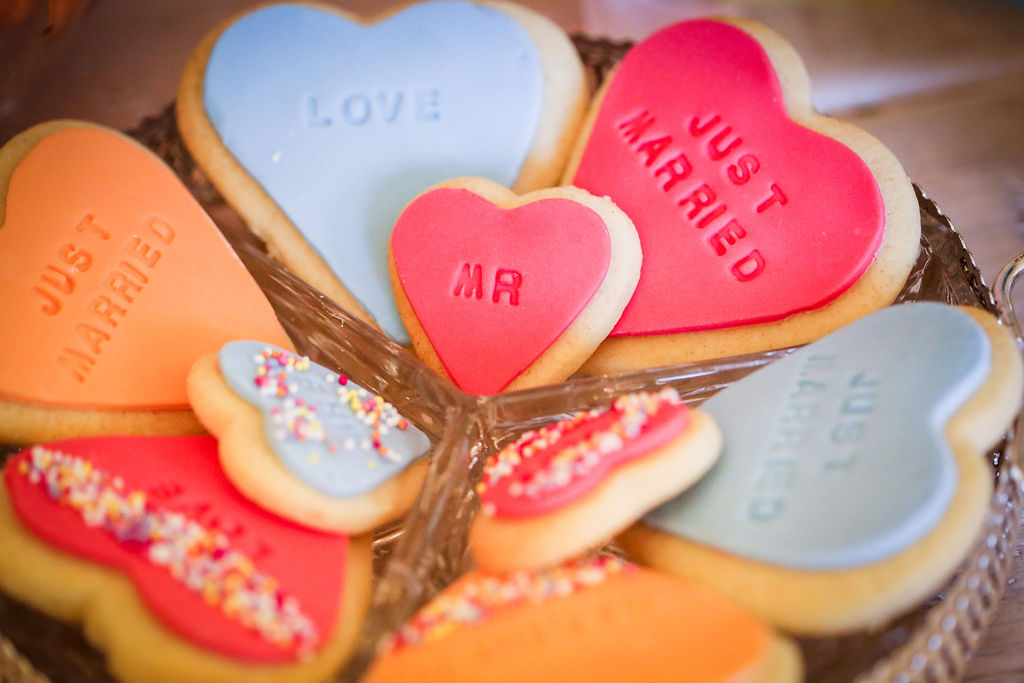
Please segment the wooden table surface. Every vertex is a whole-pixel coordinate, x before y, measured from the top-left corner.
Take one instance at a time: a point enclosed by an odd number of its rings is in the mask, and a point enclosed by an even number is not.
[[[715,0],[583,0],[554,2],[524,1],[549,15],[568,30],[635,39],[670,19],[712,12],[749,15],[772,26],[795,45],[808,65],[817,109],[865,127],[894,151],[911,177],[939,204],[964,236],[990,285],[1001,267],[1024,248],[1024,3],[992,0],[758,0],[723,2]],[[93,0],[79,23],[67,35],[45,39],[30,79],[5,70],[4,33],[0,33],[0,141],[36,121],[57,117],[80,117],[126,129],[171,100],[184,58],[210,25],[252,2],[248,0],[182,0],[160,4],[127,0]],[[964,679],[973,683],[1024,680],[1024,565],[1018,549],[1014,572],[994,621]],[[358,0],[338,3],[364,13],[392,3]],[[1014,297],[1024,305],[1024,293]]]

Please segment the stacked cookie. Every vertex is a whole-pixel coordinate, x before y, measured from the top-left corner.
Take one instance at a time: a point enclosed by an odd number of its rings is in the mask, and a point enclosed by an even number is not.
[[[701,405],[723,429],[723,454],[702,482],[651,512],[619,538],[625,550],[640,561],[712,586],[784,631],[805,636],[822,636],[875,630],[925,600],[944,584],[976,541],[992,497],[993,479],[989,455],[1015,420],[1024,383],[1020,353],[1010,332],[987,312],[918,301],[883,309],[815,342],[729,386]]]
[[[383,17],[366,19],[318,5],[288,4],[265,6],[231,19],[210,32],[190,58],[176,98],[179,128],[194,157],[225,197],[286,266],[354,314],[374,323],[399,344],[410,344],[388,280],[388,237],[402,207],[429,186],[460,176],[483,176],[521,193],[555,185],[586,104],[586,87],[580,60],[565,34],[546,18],[509,3],[426,2]]]

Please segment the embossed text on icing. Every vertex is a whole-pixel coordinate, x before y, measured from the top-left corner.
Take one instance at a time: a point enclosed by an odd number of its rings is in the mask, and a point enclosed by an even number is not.
[[[799,468],[820,468],[826,473],[840,475],[854,467],[861,454],[857,446],[869,429],[869,420],[875,409],[881,378],[867,371],[844,372],[841,376],[836,368],[834,355],[810,355],[806,359],[779,412],[772,432],[767,435],[768,445],[764,456],[757,464],[752,482],[753,494],[746,510],[752,520],[766,522],[777,518],[785,509],[788,492],[799,481]]]
[[[519,306],[519,294],[523,281],[521,271],[509,268],[498,267],[493,269],[494,274],[493,279],[487,278],[486,282],[491,283],[489,300],[495,304],[503,302],[512,306]],[[484,298],[484,265],[477,263],[462,262],[457,270],[454,285],[451,291],[453,297],[462,297],[480,300]]]
[[[644,110],[618,121],[617,128],[624,142],[634,151],[664,192],[671,193],[683,216],[694,228],[706,232],[705,243],[712,254],[723,259],[729,273],[739,282],[750,282],[763,272],[768,265],[749,230],[758,215],[786,204],[790,200],[778,183],[760,177],[755,183],[753,177],[763,171],[762,162],[756,155],[746,150],[742,137],[717,114],[693,117],[682,123],[682,131],[664,132],[650,111]],[[749,205],[729,208],[716,188],[724,181],[735,187],[749,186]],[[693,161],[696,155],[703,157],[719,168],[719,178],[695,177]],[[743,223],[736,217],[743,214]]]
[[[84,310],[78,310],[79,316],[69,323],[71,342],[59,350],[56,361],[77,383],[86,381],[107,345],[152,276],[167,248],[174,240],[175,230],[169,223],[157,217],[147,218],[141,229],[121,243],[116,262],[99,280],[99,286],[86,301]],[[93,217],[88,215],[83,231],[88,230],[108,241],[111,234]],[[86,254],[90,266],[93,256]]]
[[[303,103],[302,111],[303,123],[310,128],[326,128],[342,126],[358,127],[372,124],[428,123],[441,120],[441,94],[437,87],[383,89],[349,92],[333,97],[307,95]]]
[[[31,290],[42,297],[40,310],[45,314],[51,316],[56,315],[62,310],[66,296],[73,293],[77,282],[76,275],[88,271],[93,262],[93,256],[86,247],[94,239],[109,240],[109,232],[96,222],[92,215],[86,215],[73,229],[71,237],[74,241],[63,243],[56,248],[56,257],[44,265],[37,282]]]

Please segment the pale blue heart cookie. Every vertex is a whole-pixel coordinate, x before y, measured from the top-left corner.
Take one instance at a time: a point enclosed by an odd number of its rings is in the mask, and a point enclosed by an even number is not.
[[[399,415],[393,406],[340,375],[293,353],[257,342],[239,341],[224,345],[218,356],[219,368],[225,380],[234,392],[261,412],[266,441],[283,466],[308,486],[334,498],[350,498],[367,493],[398,474],[427,451],[430,443],[426,435]]]
[[[537,128],[543,99],[543,73],[537,52],[526,31],[506,14],[474,3],[445,1],[415,5],[374,25],[355,24],[328,10],[302,5],[280,5],[261,8],[244,16],[221,33],[208,59],[203,86],[203,107],[225,146],[311,243],[342,282],[389,336],[403,344],[410,343],[393,299],[387,262],[389,232],[403,206],[427,187],[456,176],[483,176],[509,187],[518,177]]]
[[[904,550],[923,537],[943,516],[958,485],[957,465],[943,430],[951,415],[973,395],[991,371],[991,349],[988,334],[963,311],[934,303],[914,303],[884,309],[820,340],[728,387],[702,405],[721,427],[724,438],[723,454],[711,472],[697,485],[647,515],[643,521],[658,529],[743,557],[788,568],[812,570],[847,569],[878,561]]]

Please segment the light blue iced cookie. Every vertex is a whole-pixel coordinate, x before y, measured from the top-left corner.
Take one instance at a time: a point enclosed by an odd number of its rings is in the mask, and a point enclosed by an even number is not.
[[[335,279],[390,337],[403,344],[410,343],[393,299],[387,263],[387,246],[391,229],[401,209],[419,193],[442,180],[463,176],[482,176],[512,187],[523,172],[545,110],[545,72],[543,60],[530,33],[507,13],[487,6],[455,0],[442,0],[413,5],[374,24],[361,24],[327,8],[295,4],[265,6],[240,17],[216,35],[205,62],[194,55],[192,69],[200,68],[198,94],[190,90],[188,70],[179,97],[179,118],[185,140],[200,163],[240,212],[294,271],[332,296],[336,294],[325,280]],[[282,220],[297,229],[334,275],[311,274],[273,224],[279,209]],[[235,175],[248,174],[276,206],[271,212],[251,207],[251,192],[234,194]],[[197,121],[212,129],[215,146],[193,131]],[[214,153],[221,143],[239,169],[230,168]],[[553,181],[561,163],[551,169]]]
[[[652,512],[624,540],[638,554],[675,572],[679,564],[692,563],[692,572],[715,574],[731,595],[746,581],[765,581],[745,599],[754,611],[797,633],[843,630],[874,624],[911,593],[917,601],[951,573],[979,527],[991,486],[991,474],[980,454],[1004,433],[1019,403],[1021,381],[1020,360],[1006,331],[986,314],[929,302],[889,307],[860,320],[735,383],[702,405],[723,430],[723,454],[703,481]],[[776,606],[786,601],[792,604],[776,613]],[[917,572],[911,583],[903,572]]]
[[[189,398],[199,419],[218,439],[218,450],[225,472],[243,494],[278,514],[310,526],[349,533],[363,532],[403,513],[418,492],[427,463],[420,460],[430,447],[429,437],[400,415],[394,406],[351,381],[297,354],[258,342],[240,341],[226,344],[218,354],[200,360],[189,375]]]

